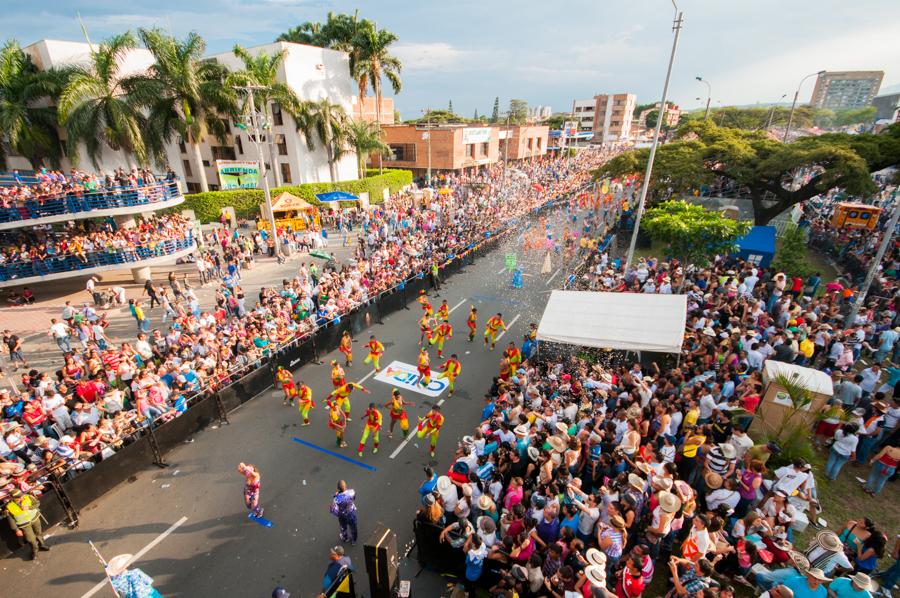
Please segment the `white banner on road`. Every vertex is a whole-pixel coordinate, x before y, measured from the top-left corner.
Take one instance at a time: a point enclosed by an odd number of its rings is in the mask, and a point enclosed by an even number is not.
[[[431,397],[439,397],[447,387],[448,383],[445,379],[438,379],[435,377],[438,372],[432,371],[431,381],[427,387],[414,383],[419,375],[416,366],[398,361],[393,361],[373,378],[389,385],[401,388]]]

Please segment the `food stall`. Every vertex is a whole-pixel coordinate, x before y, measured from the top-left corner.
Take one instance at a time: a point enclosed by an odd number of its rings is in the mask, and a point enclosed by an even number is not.
[[[290,228],[294,231],[301,231],[311,229],[321,229],[321,221],[319,209],[300,198],[287,192],[283,192],[276,197],[272,204],[272,210],[276,221],[276,225],[280,228]],[[269,224],[267,218],[260,218],[257,223],[258,229],[269,229]]]

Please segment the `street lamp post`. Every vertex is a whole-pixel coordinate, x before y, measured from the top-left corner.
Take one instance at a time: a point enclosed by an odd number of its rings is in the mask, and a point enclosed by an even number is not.
[[[505,141],[504,160],[503,171],[502,188],[505,192],[506,187],[506,183],[508,163],[509,140],[510,136],[510,118],[511,112],[507,110],[506,119],[505,135],[506,133]]]
[[[633,260],[634,253],[641,220],[644,209],[655,156],[659,141],[661,127],[665,114],[668,88],[680,33],[683,23],[683,12],[679,10],[676,3],[672,0],[676,13],[675,19],[673,24],[674,38],[663,89],[658,118],[645,172],[639,200],[636,212],[634,228],[630,242],[625,265],[625,272],[627,272]]]
[[[792,125],[793,118],[800,90],[804,82],[811,77],[816,76],[820,76],[826,72],[823,70],[805,76],[800,82],[795,92],[791,108],[789,115],[789,119],[784,133],[783,142],[787,142],[789,132]]]
[[[765,128],[767,132],[771,126],[777,106],[777,104],[771,107]],[[779,103],[787,96],[787,92],[780,97]]]
[[[431,180],[431,131],[430,108],[426,108],[426,133],[425,133],[427,149],[427,166],[426,183],[430,186]]]
[[[700,82],[704,83],[708,89],[708,93],[706,103],[705,113],[704,120],[708,120],[710,114],[711,92],[711,86],[709,82],[701,77],[696,75],[695,79]]]
[[[234,86],[233,89],[246,93],[249,101],[249,110],[250,126],[252,130],[251,140],[257,148],[260,174],[263,183],[263,187],[267,217],[274,243],[275,254],[280,256],[280,243],[272,207],[270,190],[267,178],[266,166],[263,153],[263,145],[261,138],[259,123],[259,114],[257,114],[254,97],[254,91],[263,89],[267,89],[264,86],[248,85],[246,86]]]

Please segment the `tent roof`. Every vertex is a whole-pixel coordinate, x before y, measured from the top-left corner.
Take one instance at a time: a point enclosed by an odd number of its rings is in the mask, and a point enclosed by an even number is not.
[[[567,344],[623,350],[677,353],[681,351],[686,320],[687,300],[686,295],[587,292],[554,290],[551,295],[539,325],[537,339]]]
[[[306,201],[288,192],[283,192],[277,196],[273,202],[272,207],[273,212],[282,212],[298,210],[306,210],[314,207]]]
[[[784,362],[767,359],[764,365],[764,371],[767,381],[776,378],[779,374],[783,374],[789,378],[797,377],[797,382],[800,383],[813,393],[829,396],[833,396],[833,379],[822,371]]]
[[[754,252],[767,253],[774,253],[776,248],[776,228],[773,226],[753,226],[745,236],[735,241],[735,243],[741,250]]]

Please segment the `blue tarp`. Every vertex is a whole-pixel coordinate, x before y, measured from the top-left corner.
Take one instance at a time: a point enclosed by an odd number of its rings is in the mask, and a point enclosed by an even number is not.
[[[316,198],[322,202],[343,201],[347,200],[352,201],[360,199],[351,193],[340,191],[331,192],[316,194]]]
[[[776,246],[776,230],[774,226],[753,226],[749,232],[743,237],[737,240],[736,244],[739,248],[738,257],[763,267],[768,267],[774,257]]]

